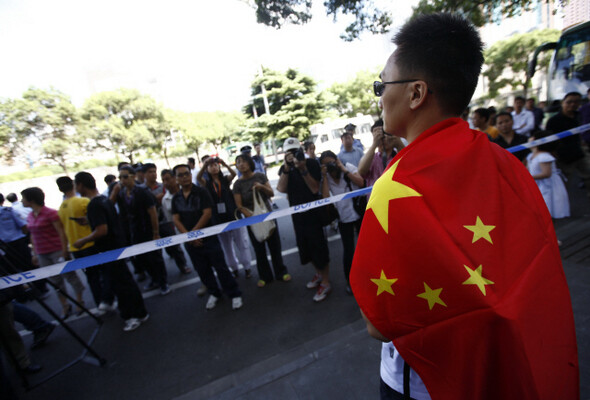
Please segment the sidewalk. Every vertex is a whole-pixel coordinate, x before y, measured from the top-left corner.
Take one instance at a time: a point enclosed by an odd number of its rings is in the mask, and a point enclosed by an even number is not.
[[[367,335],[364,321],[360,320],[314,339],[288,352],[280,354],[233,374],[227,376],[177,398],[177,400],[208,399],[220,400],[273,399],[289,400],[322,398],[375,399],[379,397],[379,365],[381,344]]]

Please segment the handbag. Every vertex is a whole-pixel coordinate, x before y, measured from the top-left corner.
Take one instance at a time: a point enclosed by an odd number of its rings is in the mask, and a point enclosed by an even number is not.
[[[276,224],[275,220],[267,220],[269,221],[264,221],[251,225],[250,228],[255,237],[258,242],[263,242],[269,238],[274,232],[276,228]],[[257,192],[255,188],[253,188],[253,198],[254,210],[252,210],[252,216],[264,214],[269,212],[262,198],[261,194]]]
[[[363,219],[366,208],[368,203],[366,195],[362,195],[360,196],[356,196],[351,199],[353,203],[353,207],[355,211],[359,216],[361,220]],[[344,178],[347,184],[347,187],[349,191],[353,191],[351,185],[351,181],[345,174]]]

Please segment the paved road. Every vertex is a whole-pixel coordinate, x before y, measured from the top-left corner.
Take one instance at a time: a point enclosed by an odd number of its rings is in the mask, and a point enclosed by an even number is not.
[[[93,346],[107,361],[105,368],[80,362],[34,390],[21,394],[24,399],[262,399],[297,399],[332,398],[365,399],[378,397],[378,380],[379,344],[366,335],[354,299],[345,293],[343,276],[340,267],[341,242],[332,232],[329,247],[333,262],[334,291],[324,303],[314,304],[311,299],[313,292],[305,288],[305,283],[313,274],[311,266],[300,266],[297,252],[292,251],[294,241],[289,218],[279,220],[285,260],[294,279],[290,283],[276,282],[261,290],[255,286],[255,279],[248,281],[241,277],[239,281],[244,292],[244,309],[232,312],[230,301],[224,300],[212,311],[205,311],[205,298],[196,297],[198,283],[195,274],[180,276],[174,266],[167,266],[176,291],[165,297],[149,294],[146,303],[151,315],[151,319],[136,331],[127,334],[122,331],[122,321],[116,316],[106,317]],[[590,261],[582,255],[590,225],[588,200],[572,181],[570,187],[574,217],[557,223],[558,236],[564,241],[564,267],[570,286],[577,328],[583,399],[590,399],[590,309]],[[59,326],[45,347],[32,352],[34,359],[43,364],[44,370],[37,376],[31,377],[32,383],[81,354],[81,347]],[[84,337],[89,337],[96,326],[89,317],[72,320],[71,326]],[[279,206],[286,206],[285,199],[279,199]],[[24,342],[31,344],[31,336],[27,335]],[[57,309],[55,299],[50,303]],[[581,246],[583,251],[574,251]]]

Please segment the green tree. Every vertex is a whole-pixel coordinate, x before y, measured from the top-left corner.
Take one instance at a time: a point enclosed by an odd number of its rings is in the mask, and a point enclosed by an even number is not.
[[[260,141],[271,138],[282,139],[289,137],[296,137],[303,139],[309,136],[309,126],[321,120],[324,115],[325,104],[323,95],[317,93],[315,81],[311,77],[304,75],[293,69],[289,69],[284,73],[263,68],[263,75],[255,78],[251,86],[252,101],[244,107],[244,113],[250,117],[261,116],[251,119],[246,133],[255,140]],[[265,88],[269,109],[269,114],[265,113],[264,97],[262,91],[262,84]]]
[[[508,86],[513,90],[523,89],[525,92],[529,85],[529,81],[526,72],[528,58],[538,46],[546,42],[556,41],[559,37],[559,31],[554,29],[544,29],[521,34],[514,35],[505,40],[499,41],[486,50],[484,54],[485,60],[485,70],[482,74],[488,79],[489,85],[488,97],[492,98],[497,96],[499,91]],[[549,54],[545,54],[544,57],[540,57],[538,64],[538,68],[547,68],[549,63]]]
[[[374,95],[373,88],[373,82],[379,79],[379,74],[380,70],[376,68],[373,70],[366,70],[358,72],[353,78],[343,83],[337,82],[327,89],[326,101],[329,108],[333,109],[341,116],[355,117],[358,113],[368,115],[379,115],[380,111],[378,104],[379,98]]]
[[[339,14],[355,16],[355,20],[350,24],[340,36],[344,41],[351,41],[358,38],[362,32],[368,31],[373,34],[382,34],[387,32],[392,23],[392,19],[390,14],[375,7],[373,1],[369,0],[325,0],[324,5],[326,9],[326,14],[336,21]],[[262,24],[279,29],[286,24],[306,24],[312,17],[311,8],[312,0],[247,0],[246,2],[256,9],[257,22]]]
[[[182,137],[183,142],[199,156],[199,147],[206,143],[211,143],[219,152],[219,146],[229,143],[232,138],[241,136],[245,126],[246,117],[243,113],[237,112],[224,112],[220,111],[212,112],[199,112],[187,113],[180,111],[175,111],[169,110],[168,115],[172,128]]]
[[[91,150],[99,148],[113,151],[118,158],[118,154],[125,155],[132,163],[135,156],[146,150],[166,156],[165,143],[170,136],[170,126],[164,115],[163,107],[151,97],[132,89],[118,89],[120,90],[96,93],[86,100],[81,112],[82,116],[87,148]]]
[[[534,9],[541,3],[547,4],[549,0],[420,0],[417,6],[413,8],[413,16],[424,13],[445,12],[449,12],[462,14],[472,22],[476,26],[481,27],[488,23],[499,23],[503,19],[513,17]],[[570,0],[558,0],[556,3],[563,5]]]
[[[46,90],[31,87],[23,93],[22,99],[10,100],[3,102],[0,108],[0,138],[2,142],[2,152],[5,159],[12,159],[17,155],[22,154],[27,150],[23,147],[32,140],[39,143],[39,149],[42,157],[56,163],[67,173],[67,163],[71,150],[78,141],[76,129],[78,118],[77,110],[65,94],[53,88]]]

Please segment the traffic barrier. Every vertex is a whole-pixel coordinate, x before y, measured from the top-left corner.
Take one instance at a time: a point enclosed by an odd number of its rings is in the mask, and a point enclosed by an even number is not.
[[[347,199],[371,193],[372,186],[330,197],[251,217],[225,223],[190,232],[146,242],[81,258],[7,276],[0,277],[0,290],[47,278],[68,272],[99,265],[118,260],[122,260],[137,255],[198,239],[204,238],[258,223],[263,221],[275,219],[306,211]],[[590,130],[590,123],[582,126],[521,145],[508,148],[509,153],[531,148],[538,145],[555,141]]]

